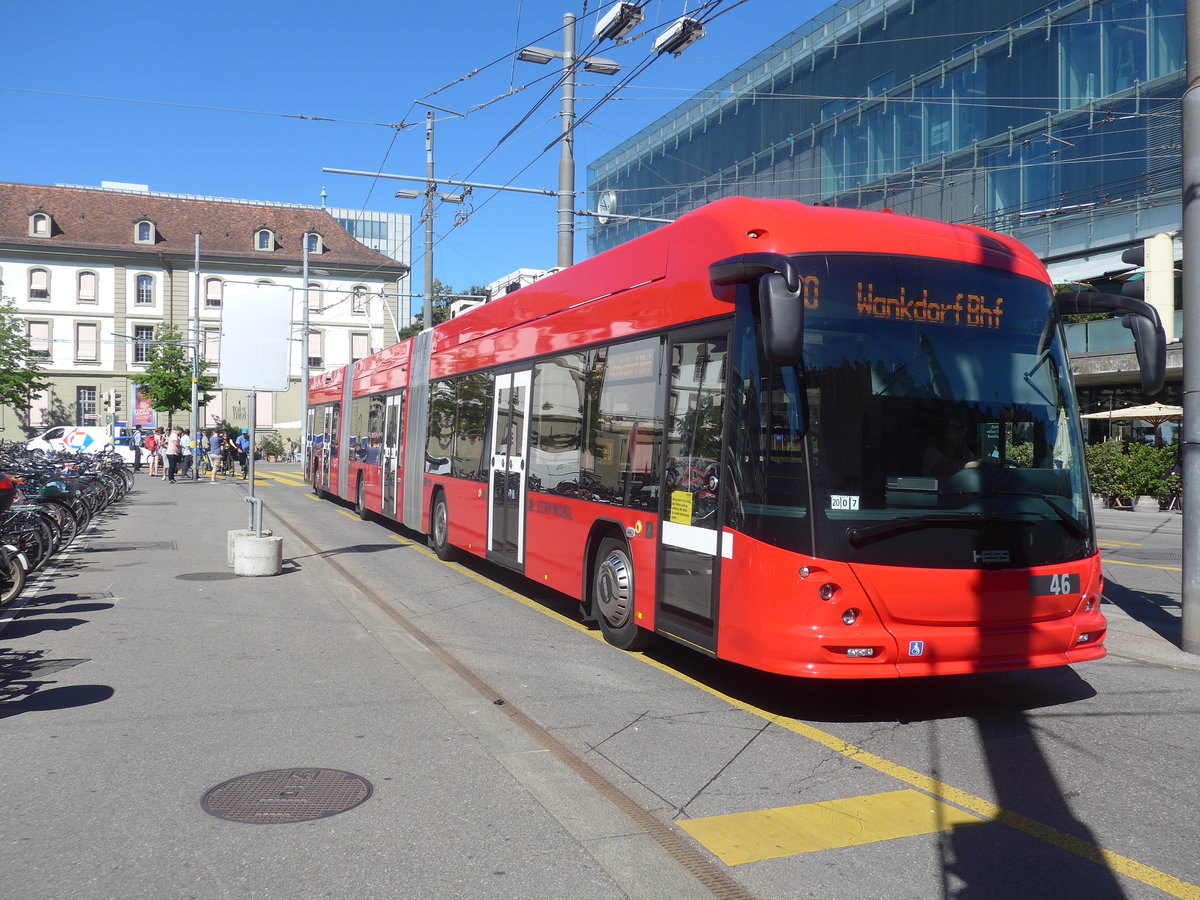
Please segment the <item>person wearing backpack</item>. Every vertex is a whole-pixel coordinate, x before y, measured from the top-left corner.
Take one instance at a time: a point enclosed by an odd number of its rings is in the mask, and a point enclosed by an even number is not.
[[[144,437],[143,445],[148,453],[148,475],[153,476],[158,475],[159,461],[158,445],[156,433],[152,431]]]

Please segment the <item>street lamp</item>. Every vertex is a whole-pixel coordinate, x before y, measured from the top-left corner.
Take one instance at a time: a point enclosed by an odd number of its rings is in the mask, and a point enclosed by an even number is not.
[[[575,169],[573,151],[574,130],[575,70],[577,62],[581,62],[585,71],[612,76],[619,71],[619,65],[611,60],[588,57],[577,61],[575,55],[575,15],[567,12],[564,16],[563,35],[564,39],[563,52],[537,47],[528,47],[521,50],[516,57],[520,60],[544,65],[557,57],[563,62],[561,116],[561,141],[558,186],[558,241],[557,264],[560,269],[572,265],[574,256]]]

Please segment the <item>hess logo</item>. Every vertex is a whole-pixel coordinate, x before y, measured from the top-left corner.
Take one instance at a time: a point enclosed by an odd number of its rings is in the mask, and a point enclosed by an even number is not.
[[[977,563],[987,564],[1008,563],[1010,560],[1010,553],[1006,550],[982,550],[973,552],[973,560]]]

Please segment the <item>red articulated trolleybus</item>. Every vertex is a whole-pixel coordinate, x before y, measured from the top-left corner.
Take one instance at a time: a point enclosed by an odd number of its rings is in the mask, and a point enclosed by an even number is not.
[[[732,198],[701,207],[672,223],[348,366],[316,377],[310,385],[311,480],[315,488],[426,534],[439,557],[473,553],[576,597],[613,645],[632,650],[658,634],[722,659],[778,674],[827,678],[900,677],[1059,666],[1103,657],[1102,581],[1076,404],[1060,318],[1098,310],[1120,314],[1133,332],[1146,390],[1161,387],[1166,349],[1156,311],[1135,299],[1099,294],[1055,295],[1043,264],[1021,243],[983,230],[878,212],[806,206],[794,201]]]

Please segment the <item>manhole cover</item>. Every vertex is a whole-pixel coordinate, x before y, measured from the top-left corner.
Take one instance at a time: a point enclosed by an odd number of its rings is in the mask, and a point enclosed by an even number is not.
[[[1161,552],[1144,550],[1132,550],[1122,549],[1118,551],[1109,551],[1110,556],[1148,561],[1181,562],[1181,551],[1165,551]]]
[[[239,578],[236,573],[228,572],[203,572],[199,573],[193,573],[183,574],[175,576],[176,580],[195,581],[213,581]]]
[[[255,824],[293,823],[331,816],[348,810],[366,801],[372,794],[372,785],[359,775],[339,770],[316,768],[299,768],[266,771],[240,776],[212,788],[202,798],[201,805],[205,812],[228,821]]]

